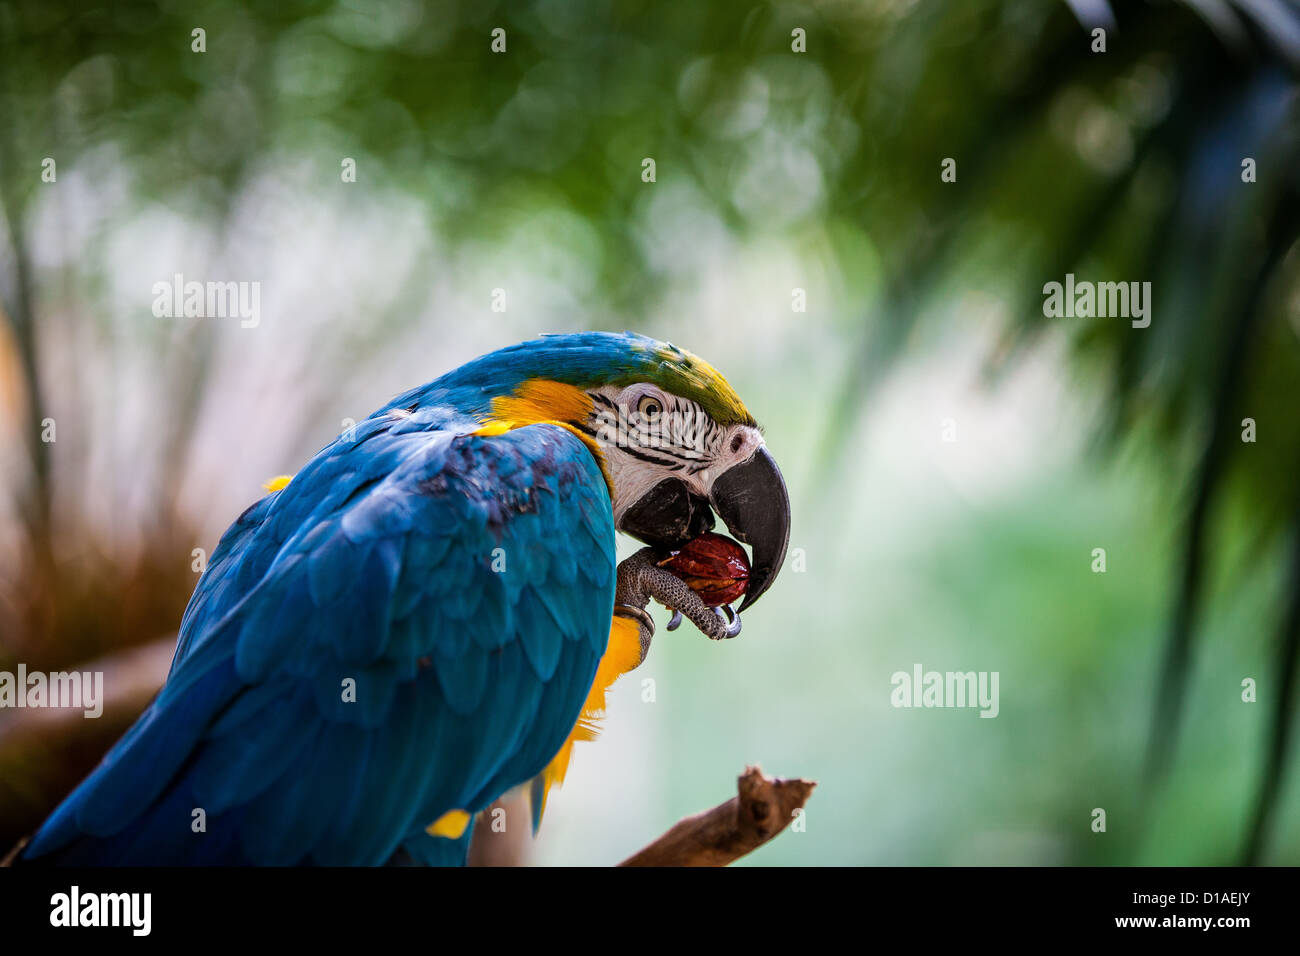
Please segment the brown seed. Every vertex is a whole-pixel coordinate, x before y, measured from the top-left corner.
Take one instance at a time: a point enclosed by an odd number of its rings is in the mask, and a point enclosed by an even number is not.
[[[711,532],[706,532],[689,541],[681,548],[670,552],[656,563],[681,579],[696,592],[707,606],[715,607],[730,603],[743,596],[747,588],[750,569],[746,552],[740,544],[729,537]]]

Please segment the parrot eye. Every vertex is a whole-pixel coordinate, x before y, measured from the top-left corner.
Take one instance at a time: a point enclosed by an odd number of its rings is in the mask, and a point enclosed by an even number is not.
[[[658,419],[662,411],[662,404],[656,397],[647,395],[642,397],[637,404],[637,412],[646,422],[653,422]]]

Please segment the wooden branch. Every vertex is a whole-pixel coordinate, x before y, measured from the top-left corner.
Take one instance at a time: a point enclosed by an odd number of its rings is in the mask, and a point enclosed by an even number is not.
[[[749,766],[738,779],[737,796],[711,809],[683,819],[663,835],[618,866],[724,866],[749,853],[770,840],[790,823],[804,806],[816,785],[814,781],[799,779],[775,779],[765,776],[758,766]]]

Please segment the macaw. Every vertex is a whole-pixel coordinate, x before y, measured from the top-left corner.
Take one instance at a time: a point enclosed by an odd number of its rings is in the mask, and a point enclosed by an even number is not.
[[[464,864],[475,815],[509,792],[528,794],[535,828],[549,788],[563,779],[574,741],[592,739],[611,682],[643,661],[655,626],[645,609],[651,597],[686,616],[711,639],[733,636],[741,613],[768,589],[783,565],[791,510],[783,480],[754,419],[722,375],[690,352],[639,335],[595,332],[546,336],[488,354],[396,398],[327,445],[293,476],[281,479],[226,530],[186,609],[168,679],[147,710],[31,838],[19,861],[97,865],[307,865]],[[712,528],[715,513],[753,554],[748,592],[734,615],[708,606],[652,558]],[[616,565],[615,531],[631,535],[648,546]]]

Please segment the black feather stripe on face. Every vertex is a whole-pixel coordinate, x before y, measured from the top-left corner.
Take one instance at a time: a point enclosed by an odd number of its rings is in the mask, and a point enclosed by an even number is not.
[[[633,410],[599,391],[588,393],[594,402],[590,424],[578,426],[587,434],[607,442],[613,433],[618,447],[633,458],[677,471],[685,470],[692,475],[708,467],[721,445],[726,429],[712,418],[697,402],[671,394],[653,395],[664,406],[652,423],[644,420]]]

